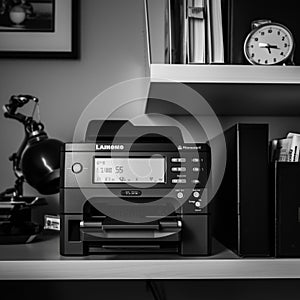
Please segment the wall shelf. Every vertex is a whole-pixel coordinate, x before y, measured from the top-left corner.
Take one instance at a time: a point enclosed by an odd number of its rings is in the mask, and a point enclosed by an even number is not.
[[[215,254],[209,257],[185,258],[175,255],[167,256],[128,255],[124,256],[118,255],[95,255],[84,257],[64,257],[59,255],[59,240],[58,236],[45,236],[35,243],[24,245],[1,245],[0,252],[0,280],[87,280],[150,279],[261,279],[300,278],[300,259],[275,259],[271,258],[259,259],[244,259],[238,258],[235,254],[214,242]]]
[[[170,115],[186,115],[183,111],[172,105],[173,89],[169,86],[183,83],[189,86],[203,96],[213,109],[216,114],[221,116],[224,115],[271,116],[299,116],[300,112],[300,66],[257,66],[235,65],[184,65],[152,64],[150,66],[151,86],[149,94],[149,98],[146,113],[158,113]],[[161,94],[171,100],[170,103],[163,103],[159,100]],[[184,95],[182,95],[182,102],[177,104],[184,107],[185,103]],[[196,114],[202,114],[197,109],[197,105],[195,105],[195,110]]]
[[[153,82],[164,82],[168,80],[173,81],[187,83],[223,83],[272,84],[300,84],[300,66],[263,66],[241,65],[195,65],[173,64],[151,64],[150,68],[151,80]]]

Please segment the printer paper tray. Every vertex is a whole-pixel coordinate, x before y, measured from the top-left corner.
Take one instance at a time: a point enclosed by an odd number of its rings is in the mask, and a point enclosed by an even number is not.
[[[87,229],[81,229],[81,240],[90,242],[95,241],[106,241],[110,240],[119,241],[154,241],[159,241],[176,242],[180,240],[180,236],[181,228],[171,228],[173,229],[160,231],[158,230],[105,230],[97,229],[99,230]]]

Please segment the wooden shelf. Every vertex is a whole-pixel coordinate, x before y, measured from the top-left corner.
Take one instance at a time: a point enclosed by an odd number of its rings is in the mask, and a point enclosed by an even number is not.
[[[214,255],[207,257],[186,258],[176,255],[163,256],[163,255],[154,256],[140,255],[95,255],[84,257],[64,257],[59,255],[59,240],[58,236],[46,236],[34,243],[25,245],[1,245],[0,252],[0,280],[80,280],[92,280],[145,279],[253,279],[300,278],[300,259],[274,259],[270,258],[262,259],[244,259],[238,258],[235,254],[214,242]]]
[[[177,108],[186,106],[186,97],[183,90],[177,87],[175,90],[175,85],[187,85],[202,95],[217,115],[221,115],[274,116],[299,116],[300,112],[300,66],[256,66],[234,65],[181,65],[153,64],[150,66],[151,78],[151,85],[146,113],[157,113],[171,115],[186,115],[184,111]],[[194,99],[195,107],[193,110],[196,114],[202,114],[197,103],[197,99]],[[174,101],[177,106],[173,104],[173,99],[177,98],[180,93],[182,94],[181,100]],[[158,99],[168,99],[169,103],[162,102]]]
[[[300,66],[263,66],[241,65],[195,65],[173,64],[151,64],[150,66],[151,82],[160,82],[173,81],[187,83],[241,83],[264,84],[300,84]]]

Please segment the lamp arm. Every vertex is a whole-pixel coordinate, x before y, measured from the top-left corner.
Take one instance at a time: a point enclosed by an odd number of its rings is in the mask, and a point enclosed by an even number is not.
[[[25,129],[25,136],[18,150],[9,157],[9,160],[12,161],[13,167],[13,171],[17,179],[16,180],[13,188],[8,189],[3,193],[1,194],[12,194],[13,197],[18,197],[23,195],[23,184],[25,180],[22,171],[20,167],[20,163],[22,155],[26,147],[27,143],[29,139],[29,135],[27,131]]]
[[[20,113],[16,113],[17,109],[25,105],[31,100],[37,103],[38,99],[35,97],[28,95],[21,95],[17,96],[13,96],[10,98],[9,103],[3,106],[4,117],[17,120],[24,125],[25,135],[21,144],[18,150],[9,157],[9,159],[13,164],[13,172],[17,178],[15,182],[14,188],[10,188],[5,191],[0,195],[11,194],[15,197],[22,196],[23,192],[23,184],[25,180],[22,171],[20,167],[20,163],[22,155],[25,149],[31,134],[33,131],[43,129],[44,127],[42,123],[34,121],[32,117],[26,116]]]
[[[20,167],[20,163],[22,155],[26,147],[29,137],[28,138],[28,133],[25,132],[25,136],[18,150],[9,157],[9,160],[13,162],[13,169],[16,176],[16,177],[20,177],[21,175],[20,176],[21,171]]]
[[[37,103],[39,102],[38,98],[35,97],[30,95],[12,95],[10,99],[8,104],[3,105],[4,117],[14,119],[20,122],[24,125],[26,125],[31,119],[32,121],[32,117],[28,117],[23,114],[19,113],[16,113],[17,109],[22,107],[30,101]]]
[[[15,119],[16,120],[22,123],[22,124],[26,123],[27,119],[28,118],[24,115],[19,113],[15,114],[11,114],[10,112],[4,112],[4,116],[7,118]],[[5,106],[3,106],[3,110],[5,110]]]

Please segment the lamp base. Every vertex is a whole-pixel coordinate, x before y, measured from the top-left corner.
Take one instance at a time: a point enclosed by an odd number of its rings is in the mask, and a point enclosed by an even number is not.
[[[45,198],[33,197],[0,197],[0,244],[13,244],[28,243],[34,240],[34,239],[42,230],[42,226],[38,224],[31,222],[31,211],[32,207],[46,204]]]

